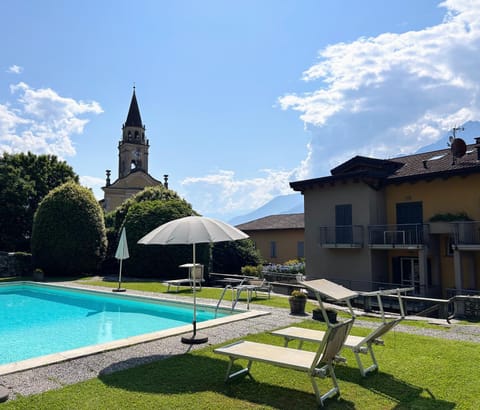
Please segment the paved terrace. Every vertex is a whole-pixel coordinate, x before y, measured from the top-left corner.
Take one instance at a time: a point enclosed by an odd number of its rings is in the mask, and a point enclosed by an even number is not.
[[[10,390],[10,400],[19,395],[31,395],[59,388],[97,377],[101,374],[106,374],[170,357],[175,355],[187,353],[192,350],[204,348],[206,344],[189,346],[181,343],[178,335],[119,349],[108,351],[55,364],[6,375],[0,377],[0,385],[4,386]],[[198,332],[209,338],[208,344],[213,345],[223,343],[232,339],[270,330],[305,320],[309,316],[291,316],[288,309],[271,308],[252,304],[252,310],[265,311],[269,314],[202,330]],[[449,325],[444,321],[438,322],[448,329],[425,329],[399,325],[394,329],[397,331],[442,338],[480,343],[480,326],[455,324]],[[174,294],[162,294],[160,298],[185,301],[192,298]],[[157,293],[143,292],[128,290],[128,294],[160,297]],[[354,326],[371,327],[376,325],[358,318]],[[196,298],[199,304],[211,304],[215,302],[210,299]],[[90,289],[99,289],[94,287],[75,282],[74,286]],[[246,305],[239,303],[238,308],[243,309]]]

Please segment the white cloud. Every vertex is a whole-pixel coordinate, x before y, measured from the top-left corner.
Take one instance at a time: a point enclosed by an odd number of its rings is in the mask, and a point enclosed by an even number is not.
[[[303,79],[312,85],[312,91],[301,95],[292,93],[279,98],[280,107],[297,111],[311,135],[306,158],[293,170],[263,170],[261,177],[239,180],[233,171],[222,171],[201,177],[186,178],[182,183],[185,194],[196,210],[203,214],[229,215],[250,211],[264,204],[277,195],[293,194],[287,182],[328,175],[330,169],[355,155],[362,155],[385,158],[409,154],[439,139],[448,130],[467,121],[480,119],[480,70],[478,70],[480,50],[480,0],[446,0],[438,6],[446,8],[445,19],[435,26],[399,34],[385,33],[376,37],[360,38],[350,43],[333,44],[319,51],[319,61],[303,73]]]
[[[312,137],[309,147],[309,154],[301,168],[311,177],[323,176],[338,163],[358,154],[386,158],[410,153],[437,140],[449,129],[470,120],[480,120],[480,64],[480,0],[447,0],[439,5],[447,9],[445,19],[437,25],[417,31],[411,31],[399,34],[385,33],[375,37],[361,38],[350,43],[337,43],[329,46],[319,52],[319,61],[303,73],[303,80],[317,85],[316,89],[302,95],[292,94],[285,95],[279,99],[281,107],[298,111]]]
[[[81,186],[85,186],[91,189],[92,189],[93,193],[97,200],[103,199],[104,195],[102,189],[101,191],[101,187],[105,186],[106,181],[104,179],[92,176],[80,176],[79,178]]]
[[[76,134],[82,134],[85,126],[89,120],[80,116],[91,114],[98,114],[104,111],[96,101],[88,102],[78,101],[71,98],[63,97],[50,88],[42,89],[35,89],[23,82],[10,86],[11,93],[17,98],[14,102],[4,105],[0,104],[0,151],[9,153],[30,151],[37,154],[52,154],[62,158],[75,155],[75,150],[71,137]]]
[[[293,192],[289,186],[288,181],[296,179],[299,169],[291,171],[266,169],[258,171],[265,176],[248,179],[237,179],[235,173],[229,170],[220,170],[219,172],[201,177],[189,177],[180,182],[184,190],[183,195],[187,197],[194,209],[204,215],[212,215],[229,216],[256,209],[278,195],[292,194]],[[195,189],[190,191],[188,187],[194,185]]]
[[[16,65],[11,65],[7,70],[8,73],[19,74],[23,72],[23,67]]]

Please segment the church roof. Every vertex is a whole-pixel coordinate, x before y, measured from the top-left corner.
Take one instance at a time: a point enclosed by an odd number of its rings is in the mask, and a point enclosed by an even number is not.
[[[135,88],[134,88],[129,110],[125,124],[125,126],[130,127],[143,127],[143,126],[139,109],[135,93]]]

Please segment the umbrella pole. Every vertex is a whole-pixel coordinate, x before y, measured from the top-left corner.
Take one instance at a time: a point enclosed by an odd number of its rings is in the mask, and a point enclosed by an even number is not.
[[[193,308],[193,337],[197,336],[196,335],[196,247],[195,243],[192,245],[193,249],[193,266],[191,274],[193,275],[193,297],[194,301]]]
[[[181,338],[182,343],[189,344],[200,344],[208,342],[208,337],[202,336],[197,336],[196,329],[196,278],[197,280],[196,273],[196,246],[194,242],[192,245],[193,258],[193,263],[192,270],[190,273],[192,277],[193,281],[193,335],[190,337],[185,336]]]
[[[119,276],[118,289],[122,288],[121,287],[122,275],[122,264],[123,260],[121,259],[120,258],[120,263]]]
[[[119,280],[118,278],[118,288],[116,289],[112,289],[113,292],[124,292],[127,290],[123,288],[121,288],[122,274],[122,265],[123,259],[120,259]]]

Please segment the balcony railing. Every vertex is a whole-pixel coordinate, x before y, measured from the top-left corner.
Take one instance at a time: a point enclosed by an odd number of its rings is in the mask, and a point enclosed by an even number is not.
[[[480,247],[480,221],[459,221],[454,223],[454,234],[455,246],[466,249],[469,248],[475,249]]]
[[[401,224],[399,225],[370,225],[368,228],[368,241],[370,247],[382,248],[386,249],[398,247],[403,248],[422,248],[428,237],[428,224]]]
[[[326,248],[361,248],[364,244],[364,228],[360,225],[344,225],[340,226],[320,226],[320,246]]]

